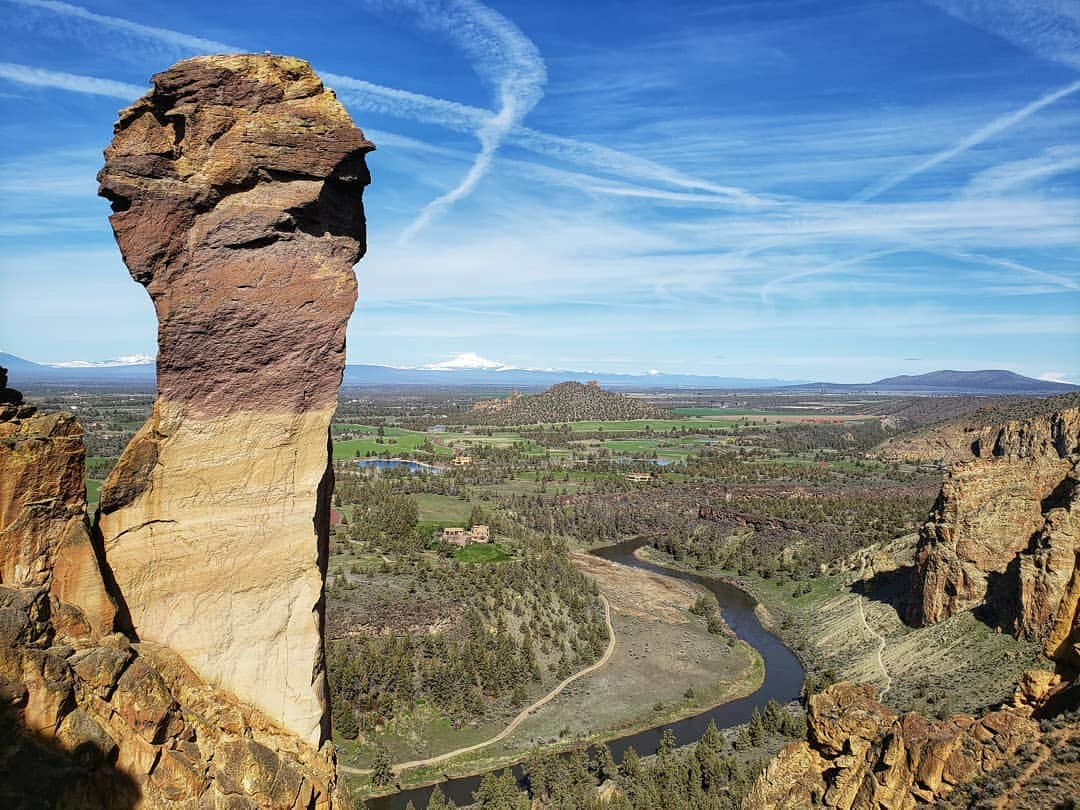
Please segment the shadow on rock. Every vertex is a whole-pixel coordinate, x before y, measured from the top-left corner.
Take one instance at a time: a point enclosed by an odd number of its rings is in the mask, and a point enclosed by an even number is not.
[[[870,600],[882,603],[894,608],[903,620],[907,612],[907,604],[911,597],[913,577],[915,570],[914,565],[907,565],[888,571],[879,572],[866,579],[856,581],[849,586],[849,590]]]
[[[89,735],[71,752],[60,749],[52,741],[26,728],[22,723],[17,710],[5,702],[0,707],[0,806],[8,810],[51,810],[55,808],[78,808],[82,810],[127,810],[139,804],[141,792],[133,780],[115,767],[116,746],[107,736],[98,744]]]

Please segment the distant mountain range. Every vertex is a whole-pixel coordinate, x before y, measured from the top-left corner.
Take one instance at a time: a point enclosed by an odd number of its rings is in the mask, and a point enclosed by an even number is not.
[[[1031,378],[1005,370],[989,370],[967,371],[941,370],[918,375],[903,375],[886,378],[867,384],[841,384],[825,382],[786,386],[785,391],[817,391],[827,393],[885,393],[924,394],[1059,394],[1080,390],[1080,386]]]
[[[1047,395],[1080,390],[1080,386],[1034,379],[1003,370],[959,371],[936,371],[921,375],[891,377],[865,384],[811,383],[797,381],[664,373],[622,374],[565,370],[538,370],[507,367],[434,367],[414,369],[359,364],[346,366],[343,382],[346,388],[385,388],[422,386],[436,388],[484,387],[494,390],[542,390],[564,381],[596,382],[607,388],[635,390],[696,389],[737,390],[775,390],[785,392],[916,394],[1014,394]],[[10,354],[0,353],[0,365],[9,369],[10,385],[15,388],[40,386],[153,391],[155,386],[155,364],[149,363],[50,365],[35,363]]]
[[[768,389],[797,384],[797,381],[774,379],[754,379],[656,373],[639,375],[566,370],[544,370],[522,369],[505,366],[455,366],[448,363],[426,368],[399,368],[379,365],[351,364],[346,366],[343,385],[347,387],[403,387],[422,386],[439,388],[482,387],[508,391],[515,388],[540,390],[565,381],[596,382],[606,387],[632,389],[704,388],[709,389]],[[38,364],[10,354],[0,353],[0,365],[8,368],[14,385],[84,386],[94,388],[122,385],[126,387],[153,390],[155,379],[155,365],[151,363],[132,363],[120,365],[56,365]]]

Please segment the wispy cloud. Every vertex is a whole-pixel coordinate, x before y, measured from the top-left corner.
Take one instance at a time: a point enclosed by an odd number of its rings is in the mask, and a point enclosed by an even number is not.
[[[1080,90],[1080,80],[1077,80],[1044,95],[1008,115],[1001,116],[980,128],[949,148],[939,152],[908,169],[890,176],[868,187],[854,197],[855,201],[867,201],[936,166],[950,160],[1012,127],[1053,103]]]
[[[427,204],[402,233],[401,242],[408,242],[440,213],[471,193],[490,168],[495,153],[507,135],[541,99],[546,78],[546,69],[536,45],[514,24],[504,16],[474,0],[450,0],[444,7],[432,8],[429,4],[403,1],[401,3],[420,15],[425,26],[442,30],[466,54],[478,75],[493,87],[499,107],[496,113],[484,119],[476,132],[482,148],[466,175],[454,188]]]
[[[714,195],[720,203],[742,206],[773,205],[775,201],[731,185],[720,184],[694,176],[649,159],[587,141],[547,133],[518,125],[520,120],[537,101],[543,85],[544,65],[530,40],[500,14],[469,0],[457,0],[455,6],[478,15],[468,34],[460,33],[459,43],[497,88],[500,107],[498,112],[322,70],[320,74],[350,107],[436,125],[482,138],[482,149],[476,160],[486,172],[496,146],[485,159],[484,139],[508,143],[537,155],[612,174],[617,177],[661,186],[660,191],[680,189]],[[197,53],[245,50],[237,46],[121,18],[98,14],[76,5],[50,0],[0,0],[30,6]],[[473,184],[481,177],[471,170],[458,187],[471,180]],[[436,19],[426,5],[425,24],[436,25]],[[63,89],[78,90],[73,82]],[[461,14],[446,20],[460,21]],[[413,0],[408,0],[412,7],[421,7]],[[634,196],[648,196],[639,190]]]
[[[230,52],[239,50],[233,46],[212,40],[154,26],[145,25],[122,18],[100,14],[79,6],[56,0],[2,0],[20,6],[53,12],[72,18],[86,21],[142,37],[152,39],[184,49],[200,52]]]
[[[145,88],[122,82],[50,70],[14,63],[0,62],[0,78],[24,85],[55,88],[74,92],[118,98],[129,102],[134,100],[145,92]]]
[[[973,197],[984,197],[995,196],[1048,179],[1055,176],[1080,170],[1080,144],[1069,144],[1046,148],[1039,156],[1002,163],[982,171],[974,176],[963,191],[964,196]]]
[[[957,18],[996,35],[1037,56],[1080,69],[1080,5],[1068,0],[947,0],[929,0],[935,5]]]

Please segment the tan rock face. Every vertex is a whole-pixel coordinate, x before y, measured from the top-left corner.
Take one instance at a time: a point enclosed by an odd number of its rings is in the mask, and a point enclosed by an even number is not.
[[[929,521],[921,530],[908,620],[919,625],[940,621],[960,611],[980,606],[996,624],[1030,638],[1045,639],[1052,654],[1070,655],[1067,644],[1076,623],[1077,583],[1077,556],[1080,551],[1078,464],[1080,460],[1080,409],[1071,408],[1052,415],[987,429],[971,444],[975,459],[951,467]]]
[[[47,588],[53,594],[55,621],[64,624],[68,636],[89,639],[112,631],[116,608],[103,583],[85,512],[83,428],[73,416],[64,413],[36,414],[31,406],[0,405],[0,584],[21,588]],[[6,372],[0,369],[0,387],[6,390]]]
[[[154,89],[122,113],[100,177],[102,195],[113,201],[112,225],[129,270],[151,295],[159,321],[158,390],[153,416],[137,434],[102,488],[100,522],[105,552],[138,639],[169,646],[202,678],[317,746],[328,734],[322,640],[322,609],[332,475],[328,452],[329,427],[344,366],[345,328],[357,295],[352,267],[365,250],[362,192],[369,179],[364,157],[373,147],[306,63],[286,57],[230,56],[189,59],[154,77]],[[179,759],[169,765],[176,781],[184,769]]]
[[[991,712],[979,718],[961,715],[935,722],[913,712],[899,717],[873,699],[873,689],[841,682],[812,697],[808,712],[808,743],[793,743],[780,752],[756,781],[743,806],[747,810],[775,810],[816,805],[847,810],[868,808],[898,810],[932,802],[949,794],[954,787],[983,776],[1007,763],[1021,745],[1038,738],[1039,728],[1027,709],[1007,709]]]

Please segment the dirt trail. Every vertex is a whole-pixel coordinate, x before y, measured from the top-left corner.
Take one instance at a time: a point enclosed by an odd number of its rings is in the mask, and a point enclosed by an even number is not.
[[[862,623],[866,630],[878,640],[879,645],[876,654],[877,662],[885,682],[884,688],[879,692],[878,700],[882,700],[892,687],[892,679],[884,663],[883,654],[887,644],[885,637],[872,628],[867,620],[864,607],[864,597],[861,592],[857,597],[859,613]],[[862,582],[866,564],[866,555],[862,554],[859,577]]]
[[[1051,741],[1050,735],[1038,743],[1039,749],[1035,759],[1022,773],[1018,775],[1008,790],[994,800],[993,807],[997,810],[1005,810],[1012,806],[1012,799],[1023,790],[1027,783],[1046,763],[1050,758],[1053,752],[1047,741]],[[1058,744],[1062,742],[1068,742],[1076,735],[1070,730],[1065,730],[1054,736],[1053,744]]]
[[[524,709],[497,735],[487,740],[422,760],[416,760],[395,764],[392,769],[397,773],[414,768],[428,766],[451,759],[460,755],[484,748],[501,741],[513,733],[528,716],[554,699],[570,684],[606,665],[615,651],[616,637],[612,621],[610,604],[605,596],[599,595],[605,609],[605,621],[609,635],[609,640],[606,650],[598,661],[569,676],[543,697]],[[349,774],[364,775],[372,773],[372,769],[359,769],[339,764],[338,769]]]

